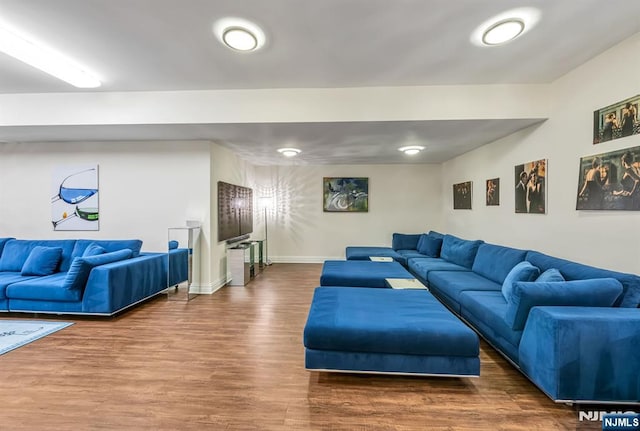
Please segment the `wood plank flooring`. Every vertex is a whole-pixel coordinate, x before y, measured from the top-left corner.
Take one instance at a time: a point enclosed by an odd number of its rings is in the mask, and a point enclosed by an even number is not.
[[[304,368],[302,333],[314,287],[318,285],[321,264],[273,264],[245,287],[225,287],[212,295],[200,295],[189,303],[169,301],[163,295],[112,319],[53,317],[44,315],[0,314],[0,318],[72,320],[76,324],[0,357],[0,430],[472,430],[552,430],[601,429],[599,423],[579,422],[576,408],[553,403],[491,348],[482,342],[482,377],[469,379],[400,377],[308,372]]]

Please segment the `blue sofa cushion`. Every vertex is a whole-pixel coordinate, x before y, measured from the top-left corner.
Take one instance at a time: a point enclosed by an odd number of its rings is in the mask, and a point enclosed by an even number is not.
[[[117,251],[94,256],[82,257],[78,257],[74,258],[73,262],[68,272],[64,281],[63,286],[65,289],[78,290],[82,291],[85,286],[92,268],[101,265],[126,259],[132,257],[132,251],[127,249]]]
[[[416,250],[418,242],[420,238],[421,234],[408,234],[394,233],[392,237],[392,248],[395,250],[405,250],[409,249]]]
[[[57,273],[47,277],[39,277],[11,284],[7,289],[7,295],[12,301],[19,300],[27,300],[36,301],[44,303],[49,302],[76,302],[81,300],[82,291],[78,289],[65,289],[63,286],[66,275],[65,273]]]
[[[94,244],[103,247],[107,253],[125,249],[128,249],[132,251],[132,257],[136,257],[139,256],[142,245],[142,241],[137,239],[123,240],[94,240],[80,239],[77,240],[72,254],[72,258],[78,257],[82,257],[84,252],[90,245]]]
[[[29,255],[33,249],[38,246],[51,247],[60,247],[62,250],[62,255],[59,267],[59,272],[67,272],[71,261],[71,256],[76,240],[17,240],[13,239],[6,242],[0,261],[0,271],[21,272],[23,266]]]
[[[491,291],[500,292],[501,285],[477,274],[469,270],[463,271],[457,271],[444,270],[440,271],[430,271],[428,277],[428,288],[443,301],[447,305],[457,313],[460,313],[460,294],[465,291],[471,290],[476,291]]]
[[[4,300],[7,298],[6,293],[9,286],[15,283],[35,278],[34,276],[24,276],[19,272],[0,272],[0,300]]]
[[[472,268],[473,263],[480,244],[484,242],[480,240],[465,240],[448,234],[444,236],[440,254],[441,257],[446,260],[462,266],[466,268]]]
[[[493,346],[497,347],[511,359],[517,362],[518,354],[518,348],[522,334],[522,330],[514,330],[506,323],[505,316],[508,305],[500,291],[470,291],[461,292],[459,297],[461,305],[461,316],[480,331]]]
[[[0,238],[0,256],[1,256],[5,245],[9,240],[16,239],[11,237],[7,237],[5,238]]]
[[[539,269],[527,261],[523,261],[513,267],[504,280],[502,287],[502,293],[505,299],[509,302],[512,292],[514,283],[522,281],[533,281],[538,277],[540,273]]]
[[[540,275],[536,280],[536,282],[560,282],[565,281],[565,279],[562,275],[557,269],[553,268],[549,268],[541,274]]]
[[[433,236],[426,234],[422,234],[417,245],[417,250],[419,253],[427,256],[436,258],[440,256],[440,252],[442,245],[443,239]]]
[[[429,273],[433,271],[464,271],[468,273],[469,269],[451,262],[445,260],[441,258],[434,258],[423,257],[419,258],[411,258],[408,262],[408,267],[410,271],[424,283],[428,284]]]
[[[402,256],[390,247],[366,246],[347,246],[345,252],[347,260],[370,260],[369,258],[373,256],[378,257],[390,257],[398,261],[402,261]]]
[[[576,306],[599,307],[611,307],[623,291],[621,283],[617,279],[607,278],[603,279],[578,280],[563,282],[516,282],[509,301],[505,318],[513,330],[523,330],[530,311],[534,306]]]
[[[82,255],[82,257],[86,257],[98,255],[106,253],[106,250],[102,247],[94,243],[92,243],[85,249]]]
[[[179,242],[175,240],[172,240],[168,241],[168,249],[170,250],[177,249],[179,245]]]
[[[525,260],[527,251],[485,243],[484,243],[479,246],[472,268],[473,271],[497,283],[503,283],[506,277],[514,266]]]
[[[62,256],[62,248],[58,247],[51,247],[37,246],[32,249],[21,270],[21,275],[26,276],[46,276],[55,273],[57,269]]]
[[[428,235],[434,237],[434,238],[438,238],[442,239],[444,238],[444,234],[440,233],[436,231],[430,230],[432,231],[429,231]]]
[[[359,260],[336,261],[330,260],[326,260],[323,265],[320,281],[321,286],[338,286],[369,287],[384,288],[388,287],[385,281],[386,278],[414,278],[399,262],[379,262]]]
[[[546,255],[539,252],[529,251],[526,259],[539,268],[544,271],[550,268],[557,268],[566,280],[572,280],[602,278],[614,278],[621,282],[624,292],[613,306],[619,307],[632,308],[637,308],[640,304],[640,276],[603,269],[574,262]]]

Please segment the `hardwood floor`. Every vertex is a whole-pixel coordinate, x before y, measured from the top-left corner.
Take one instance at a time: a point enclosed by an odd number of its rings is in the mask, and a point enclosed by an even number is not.
[[[12,314],[0,318],[73,320],[76,324],[0,357],[0,430],[500,430],[554,430],[601,429],[600,423],[579,422],[575,408],[553,403],[491,348],[482,342],[480,379],[424,378],[321,373],[305,371],[302,333],[313,291],[318,283],[321,264],[273,264],[245,287],[225,287],[212,295],[200,295],[189,303],[169,301],[163,295],[112,319],[55,317]]]

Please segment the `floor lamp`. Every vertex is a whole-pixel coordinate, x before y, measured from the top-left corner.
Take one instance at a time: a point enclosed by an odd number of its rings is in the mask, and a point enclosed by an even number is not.
[[[268,196],[262,196],[260,199],[264,214],[264,218],[265,240],[265,265],[268,266],[272,264],[269,258],[268,250],[269,246],[268,235],[268,210],[272,202],[272,198]]]

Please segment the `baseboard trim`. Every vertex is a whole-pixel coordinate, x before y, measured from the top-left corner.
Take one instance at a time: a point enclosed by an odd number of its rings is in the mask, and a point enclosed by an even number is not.
[[[343,260],[346,258],[343,256],[268,256],[272,263],[322,263],[326,260]]]

